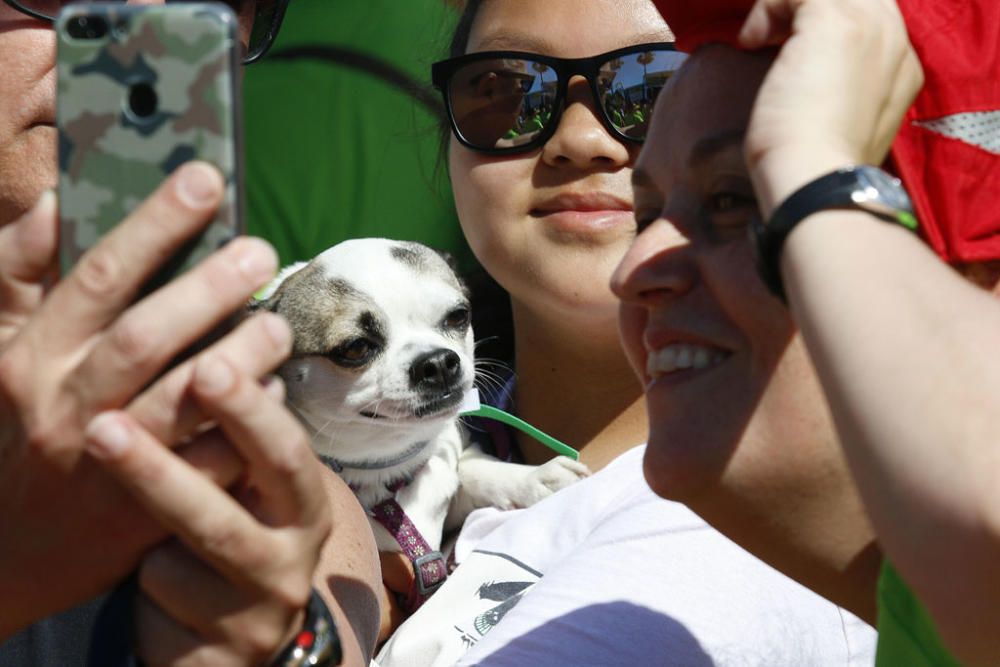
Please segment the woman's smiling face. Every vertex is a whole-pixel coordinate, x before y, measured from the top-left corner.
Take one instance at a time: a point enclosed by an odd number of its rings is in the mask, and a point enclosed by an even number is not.
[[[594,98],[586,81],[579,77],[570,83],[568,103],[555,134],[539,150],[508,157],[492,157],[470,151],[452,139],[449,152],[450,170],[458,213],[469,244],[487,271],[512,294],[513,299],[531,309],[580,322],[601,323],[602,328],[613,332],[617,303],[607,286],[609,277],[634,236],[630,176],[638,145],[627,145],[610,135],[596,114]],[[485,0],[473,24],[466,51],[517,50],[568,58],[591,56],[634,44],[673,39],[652,3],[644,0]]]
[[[650,418],[650,440],[645,463],[647,480],[660,495],[692,501],[714,491],[763,493],[822,474],[831,465],[841,465],[828,412],[812,366],[786,308],[770,295],[756,274],[747,225],[759,213],[742,155],[742,141],[755,93],[771,60],[767,55],[749,55],[719,46],[696,53],[658,101],[651,133],[635,168],[635,204],[640,233],[613,278],[613,289],[621,297],[620,330],[629,359],[644,384]]]

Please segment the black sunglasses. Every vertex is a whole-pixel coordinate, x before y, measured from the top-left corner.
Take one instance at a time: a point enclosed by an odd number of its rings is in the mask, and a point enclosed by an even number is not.
[[[246,45],[247,50],[242,60],[243,64],[249,64],[261,58],[269,49],[278,33],[290,0],[225,0],[222,4],[228,5],[237,16],[241,42]],[[52,23],[65,6],[72,4],[71,0],[1,0],[6,4],[26,15]],[[165,2],[190,2],[195,0],[165,0]],[[113,2],[123,3],[127,0],[109,0]],[[76,0],[77,4],[88,4],[88,2]]]
[[[484,153],[498,155],[530,151],[543,145],[554,133],[565,106],[568,83],[573,76],[580,75],[589,81],[603,123],[612,135],[636,143],[644,141],[655,97],[688,56],[676,50],[672,43],[661,42],[635,45],[587,58],[567,59],[514,51],[495,51],[472,53],[432,64],[432,82],[443,94],[448,117],[455,136],[465,147]]]

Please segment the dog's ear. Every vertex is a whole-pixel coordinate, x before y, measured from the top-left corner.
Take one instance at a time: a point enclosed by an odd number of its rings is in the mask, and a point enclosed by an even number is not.
[[[247,302],[243,311],[248,315],[260,310],[268,310],[274,312],[278,312],[284,285],[287,280],[307,266],[309,262],[297,262],[283,268],[274,279],[258,291],[258,293]]]
[[[259,299],[256,297],[251,297],[245,305],[244,310],[248,315],[261,310],[269,310],[276,313],[280,300],[280,294],[276,293],[269,297],[264,299]]]
[[[458,276],[460,275],[458,263],[454,256],[450,252],[435,248],[431,248],[434,252],[444,260],[452,271]]]
[[[436,254],[444,260],[454,275],[462,292],[466,297],[470,297],[470,290],[462,273],[458,261],[450,252],[435,248],[431,248]]]

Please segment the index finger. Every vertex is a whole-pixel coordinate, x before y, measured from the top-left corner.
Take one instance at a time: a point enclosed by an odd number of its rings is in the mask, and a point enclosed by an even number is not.
[[[129,304],[143,283],[189,239],[209,224],[221,199],[224,185],[221,173],[206,163],[195,162],[182,166],[122,222],[90,249],[51,294],[40,312],[53,314],[53,321],[72,322],[72,326],[38,328],[55,352],[73,349],[109,323]]]
[[[273,535],[224,490],[153,438],[125,413],[107,412],[95,417],[87,427],[88,452],[133,495],[136,500],[163,525],[226,577],[236,581],[247,581],[251,574],[249,564],[280,555],[278,551],[279,546]]]
[[[208,352],[199,356],[195,368],[192,389],[203,409],[222,429],[247,460],[251,471],[251,480],[273,513],[270,519],[280,525],[311,523],[326,508],[325,494],[321,492],[321,465],[311,449],[309,438],[300,422],[281,404],[266,396],[265,391],[255,380],[237,372],[225,357]]]

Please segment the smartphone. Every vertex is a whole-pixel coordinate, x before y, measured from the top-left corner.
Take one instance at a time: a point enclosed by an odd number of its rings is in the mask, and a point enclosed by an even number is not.
[[[152,6],[86,2],[67,6],[57,20],[57,114],[59,171],[60,262],[63,275],[103,235],[120,222],[182,164],[195,158],[215,164],[226,177],[226,195],[215,220],[203,233],[187,242],[144,287],[140,298],[196,264],[243,231],[241,127],[239,85],[240,49],[236,16],[228,6],[215,3],[181,3]]]

